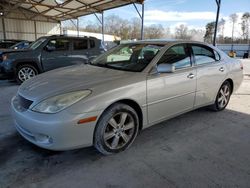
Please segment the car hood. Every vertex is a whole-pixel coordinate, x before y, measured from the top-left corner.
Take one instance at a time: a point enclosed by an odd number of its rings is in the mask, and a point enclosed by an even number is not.
[[[131,78],[131,77],[136,74],[132,72],[122,71],[100,67],[89,65],[79,65],[63,68],[57,69],[44,73],[24,82],[19,88],[18,93],[24,97],[30,100],[34,101],[43,99],[52,96],[72,91],[87,89],[94,90],[97,86],[110,85],[112,81],[116,81],[119,79],[127,78]]]

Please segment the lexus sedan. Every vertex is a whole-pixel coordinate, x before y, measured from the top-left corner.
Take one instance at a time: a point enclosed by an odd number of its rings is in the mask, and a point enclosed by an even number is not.
[[[200,42],[167,40],[149,40],[122,44],[101,55],[88,64],[71,66],[44,73],[24,82],[20,87],[16,95],[12,100],[12,111],[17,131],[27,140],[38,146],[52,150],[66,150],[94,145],[97,150],[106,155],[123,151],[133,143],[139,131],[158,123],[189,111],[202,107],[207,106],[216,111],[222,111],[227,105],[231,95],[241,84],[243,77],[243,66],[239,61],[231,58],[217,48]]]

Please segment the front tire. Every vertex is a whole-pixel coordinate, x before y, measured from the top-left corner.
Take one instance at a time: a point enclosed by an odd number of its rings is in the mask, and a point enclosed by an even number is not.
[[[217,94],[215,102],[211,107],[212,110],[217,111],[221,111],[225,109],[229,102],[232,92],[232,88],[231,84],[227,81],[225,81],[220,88]]]
[[[139,127],[139,121],[138,116],[135,110],[129,106],[125,104],[120,103],[116,103],[110,107],[103,113],[98,122],[96,128],[94,135],[94,145],[97,150],[103,154],[107,155],[120,152],[126,149],[132,144],[138,133]]]
[[[29,79],[37,75],[38,74],[38,70],[32,65],[28,64],[24,64],[19,66],[18,67],[16,71],[16,75],[15,75],[17,83],[20,84]]]

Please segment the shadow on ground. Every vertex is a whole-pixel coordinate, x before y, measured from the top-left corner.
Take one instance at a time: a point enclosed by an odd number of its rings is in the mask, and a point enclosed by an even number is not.
[[[231,110],[226,110],[222,112],[216,113],[204,109],[200,109],[164,122],[142,131],[133,144],[129,149],[122,153],[110,156],[103,156],[96,151],[93,147],[63,152],[55,152],[41,149],[29,143],[22,138],[15,132],[0,137],[0,187],[37,187],[130,187],[246,187],[250,185],[250,115]]]

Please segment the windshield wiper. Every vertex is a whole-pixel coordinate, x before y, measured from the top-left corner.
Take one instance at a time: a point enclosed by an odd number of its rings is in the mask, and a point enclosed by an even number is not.
[[[92,65],[102,67],[108,67],[106,68],[110,67],[112,67],[107,64],[95,63],[96,64],[90,63]]]

